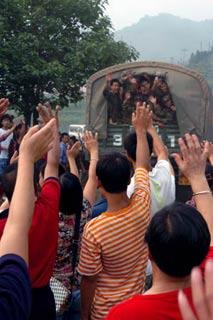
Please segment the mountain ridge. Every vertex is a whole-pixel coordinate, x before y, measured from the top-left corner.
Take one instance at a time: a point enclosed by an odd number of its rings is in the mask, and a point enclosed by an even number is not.
[[[141,18],[138,22],[124,28],[115,32],[115,36],[116,40],[122,40],[135,47],[140,52],[140,57],[144,60],[158,60],[175,63],[186,63],[189,59],[192,53],[196,52],[198,50],[209,50],[213,44],[213,38],[212,34],[213,26],[213,19],[209,19],[200,21],[196,21],[166,13],[162,13],[156,16],[149,16],[147,15]]]

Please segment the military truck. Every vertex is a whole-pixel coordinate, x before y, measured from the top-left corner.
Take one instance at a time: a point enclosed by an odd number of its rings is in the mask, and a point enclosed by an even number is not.
[[[102,151],[108,151],[113,150],[122,151],[124,138],[128,132],[132,130],[130,113],[134,110],[137,99],[149,103],[152,107],[156,118],[155,123],[156,127],[164,142],[167,146],[170,153],[177,151],[178,147],[178,138],[187,132],[196,133],[201,140],[207,139],[213,141],[213,102],[212,93],[206,81],[201,75],[194,71],[181,66],[158,62],[135,62],[133,63],[115,65],[100,71],[91,76],[87,84],[87,102],[86,123],[87,127],[99,133],[100,145]],[[109,118],[110,108],[113,109],[113,105],[110,101],[109,95],[103,94],[106,90],[110,91],[110,81],[114,79],[118,79],[123,91],[119,92],[121,101],[115,104],[118,109],[118,121],[112,122]],[[177,186],[187,184],[182,178],[176,169]],[[128,101],[128,97],[130,101],[132,95],[132,102]],[[124,115],[119,118],[119,114]]]

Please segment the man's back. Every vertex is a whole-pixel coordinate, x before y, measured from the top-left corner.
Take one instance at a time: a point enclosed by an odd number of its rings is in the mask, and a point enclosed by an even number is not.
[[[122,304],[122,308],[119,306],[115,306],[108,315],[107,320],[115,320],[113,319],[120,320],[139,320],[143,319],[156,320],[182,320],[178,304],[178,290],[165,293],[149,295],[138,295],[127,301]],[[184,291],[190,302],[192,302],[191,289],[187,287]]]
[[[159,160],[156,164],[154,168],[149,173],[150,182],[151,196],[151,214],[153,215],[161,209],[167,205],[169,205],[173,202],[175,201],[175,178],[173,174],[171,172],[170,165],[169,161],[165,160]],[[133,175],[130,185],[128,187],[127,192],[128,198],[129,196],[130,198],[134,191],[134,177]]]
[[[147,248],[144,242],[144,235],[149,222],[150,212],[150,201],[148,175],[147,171],[143,169],[136,169],[136,182],[135,193],[129,206],[118,211],[112,212],[106,212],[86,225],[82,242],[82,249],[80,261],[78,269],[81,274],[87,276],[92,276],[98,274],[97,286],[94,300],[92,308],[92,319],[103,319],[112,306],[121,301],[138,293],[142,292],[145,279],[145,272],[148,256]]]

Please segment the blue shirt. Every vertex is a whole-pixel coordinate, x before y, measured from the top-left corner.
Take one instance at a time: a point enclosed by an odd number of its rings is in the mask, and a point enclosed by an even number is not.
[[[20,257],[16,255],[12,254],[8,254],[0,257],[0,320],[25,320],[29,319],[31,307],[31,286],[27,266],[24,260]]]
[[[60,164],[63,164],[61,165],[66,166],[67,164],[67,157],[66,153],[67,149],[67,145],[65,143],[61,142],[60,145]]]
[[[98,201],[94,204],[92,214],[92,218],[96,218],[97,217],[102,213],[107,211],[107,205],[108,207],[107,200],[103,198],[102,199]]]

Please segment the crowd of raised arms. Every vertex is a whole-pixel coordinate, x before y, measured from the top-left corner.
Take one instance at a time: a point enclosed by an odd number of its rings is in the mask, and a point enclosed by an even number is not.
[[[60,107],[53,110],[49,104],[36,106],[42,124],[29,128],[23,122],[14,124],[12,117],[8,114],[9,100],[3,97],[0,101],[0,144],[1,148],[0,159],[1,194],[0,221],[0,319],[71,320],[97,320],[154,319],[213,320],[213,200],[212,196],[213,184],[212,163],[213,154],[212,145],[207,141],[200,143],[197,136],[188,134],[179,139],[180,152],[172,155],[180,171],[188,180],[194,196],[186,203],[175,202],[175,178],[167,150],[153,125],[153,113],[145,103],[137,102],[132,117],[133,132],[126,136],[123,148],[124,153],[112,152],[99,156],[98,135],[87,130],[83,137],[83,142],[65,133],[59,134],[59,124]],[[82,148],[87,149],[89,155],[88,168],[83,158]],[[151,168],[151,157],[154,153],[157,159],[156,165]]]

